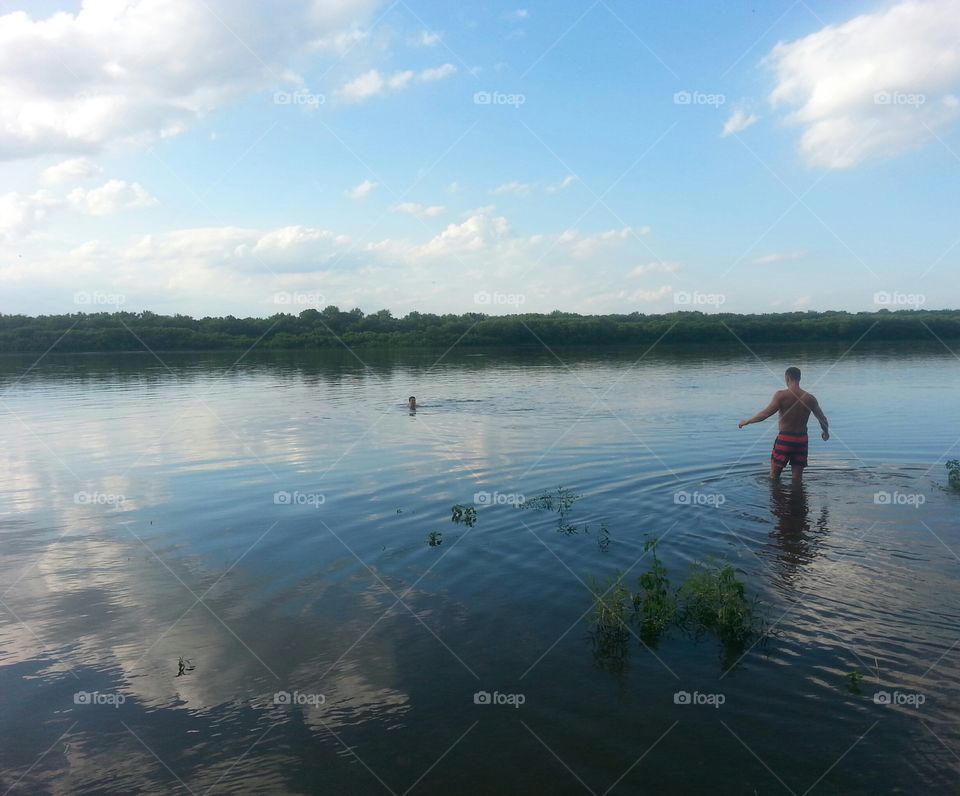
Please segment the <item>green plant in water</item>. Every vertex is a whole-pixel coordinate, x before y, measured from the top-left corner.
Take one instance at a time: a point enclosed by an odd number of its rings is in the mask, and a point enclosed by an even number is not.
[[[625,622],[627,615],[627,607],[632,599],[629,591],[623,583],[623,574],[619,573],[607,586],[600,583],[591,577],[590,588],[594,597],[594,627],[601,634],[625,638],[628,632]]]
[[[754,614],[754,604],[746,598],[744,583],[739,580],[733,567],[729,565],[719,567],[710,563],[700,562],[694,564],[686,581],[678,588],[677,595],[680,608],[681,623],[698,634],[704,631],[714,632],[725,646],[743,644],[757,633],[757,621]]]
[[[541,511],[556,511],[562,519],[581,496],[562,486],[553,492],[548,491],[519,503],[517,508]]]
[[[641,638],[646,643],[654,643],[668,628],[677,617],[677,599],[669,593],[669,583],[665,567],[656,554],[656,540],[648,539],[644,545],[644,551],[651,554],[652,562],[648,570],[638,577],[639,591],[632,596],[634,615],[639,624]]]
[[[428,545],[432,547],[438,546],[442,544],[442,532],[438,531],[432,531],[427,534],[426,539]]]
[[[956,490],[960,490],[960,460],[954,459],[946,462],[946,466],[948,473],[948,480],[951,487]]]
[[[859,685],[863,678],[863,674],[858,669],[854,669],[847,674],[848,686],[849,690],[855,693],[860,693]]]
[[[459,504],[452,506],[452,512],[451,521],[457,524],[463,524],[469,527],[473,527],[477,520],[477,515],[476,508],[472,506],[466,506]]]

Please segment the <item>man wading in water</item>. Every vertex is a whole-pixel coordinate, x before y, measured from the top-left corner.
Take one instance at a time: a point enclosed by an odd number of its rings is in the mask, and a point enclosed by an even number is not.
[[[739,428],[763,421],[779,411],[779,431],[771,454],[770,479],[779,480],[783,468],[790,463],[793,483],[798,484],[802,482],[803,469],[807,464],[808,445],[807,426],[811,412],[820,423],[823,441],[829,440],[828,422],[815,397],[800,388],[800,368],[788,367],[785,373],[786,389],[776,391],[768,406],[752,417],[739,423]]]

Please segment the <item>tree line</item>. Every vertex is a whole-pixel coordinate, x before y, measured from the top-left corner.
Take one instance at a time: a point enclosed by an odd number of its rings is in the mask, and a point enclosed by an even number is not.
[[[660,314],[583,315],[557,311],[546,314],[533,313],[490,316],[482,313],[436,314],[413,312],[397,318],[387,309],[367,315],[359,309],[344,311],[333,305],[322,310],[306,309],[298,314],[282,313],[263,318],[211,317],[195,318],[184,315],[162,315],[148,311],[31,316],[0,314],[0,353],[68,352],[179,351],[242,349],[310,349],[343,347],[480,347],[542,345],[554,346],[645,345],[660,341],[669,343],[770,342],[943,340],[960,338],[960,310],[909,310],[848,313],[843,311],[743,314],[688,311]]]

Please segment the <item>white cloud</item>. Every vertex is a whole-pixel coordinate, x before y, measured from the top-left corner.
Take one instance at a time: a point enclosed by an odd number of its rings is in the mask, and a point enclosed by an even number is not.
[[[573,256],[581,259],[594,257],[602,249],[618,242],[648,234],[650,230],[647,226],[636,229],[629,226],[583,236],[578,230],[567,230],[559,236],[558,242],[569,246]]]
[[[432,206],[424,206],[420,204],[411,202],[404,202],[391,207],[390,211],[394,213],[411,215],[420,218],[429,218],[436,217],[443,214],[447,209],[443,206],[436,205]]]
[[[457,71],[454,65],[447,63],[435,68],[425,69],[418,73],[411,70],[398,71],[386,76],[376,69],[372,69],[358,76],[341,87],[338,91],[338,95],[348,102],[361,102],[372,97],[384,94],[388,91],[398,91],[406,88],[413,82],[433,82],[452,75]]]
[[[446,63],[438,67],[425,69],[420,73],[419,78],[421,81],[428,82],[439,80],[454,74],[457,70],[453,64]]]
[[[672,294],[672,285],[662,285],[654,290],[637,290],[627,296],[628,301],[632,302],[653,302],[658,301]]]
[[[513,11],[507,14],[506,18],[513,21],[517,21],[524,20],[529,18],[529,10],[521,8]]]
[[[437,33],[427,30],[423,30],[415,41],[418,46],[430,47],[434,46],[440,42],[440,37]]]
[[[342,31],[317,38],[309,43],[309,48],[317,51],[339,55],[344,55],[354,47],[368,38],[368,32],[357,29]]]
[[[99,188],[88,190],[77,187],[68,195],[68,200],[89,215],[100,216],[111,215],[122,210],[151,206],[157,204],[157,200],[153,197],[137,182],[129,183],[123,180],[111,179]]]
[[[924,143],[935,131],[960,116],[960,104],[953,93],[960,89],[960,59],[956,42],[960,41],[960,0],[907,0],[870,14],[860,15],[840,25],[829,25],[806,37],[777,45],[765,59],[778,81],[769,99],[774,106],[791,108],[785,120],[802,128],[800,149],[808,164],[835,169],[851,167],[869,158],[893,155]]]
[[[568,175],[559,182],[554,184],[547,185],[545,189],[547,193],[557,193],[563,191],[579,179],[574,175]]]
[[[345,196],[354,200],[363,200],[367,198],[377,186],[377,182],[369,180],[363,180],[360,184],[345,192]]]
[[[500,185],[490,192],[494,195],[504,195],[508,194],[523,197],[528,196],[531,192],[533,185],[516,181],[511,181]]]
[[[11,240],[24,236],[43,223],[54,213],[63,208],[64,200],[56,197],[49,191],[42,190],[28,196],[14,192],[0,195],[0,239]]]
[[[455,194],[461,192],[462,188],[456,180],[448,184],[447,189],[448,193]]]
[[[41,180],[47,184],[59,184],[76,182],[97,176],[102,173],[102,169],[88,158],[81,157],[66,160],[45,169],[41,175]]]
[[[266,89],[291,76],[285,63],[320,37],[353,27],[376,6],[380,0],[321,0],[285,5],[281,14],[268,4],[236,3],[231,0],[149,0],[129,1],[85,0],[76,13],[61,12],[36,20],[23,10],[0,16],[0,160],[54,152],[88,153],[119,141],[140,143],[181,133],[198,117],[244,95]]]
[[[743,131],[758,121],[758,116],[748,113],[742,109],[737,109],[728,119],[724,125],[721,136],[725,137]]]
[[[755,258],[752,263],[759,265],[767,265],[782,262],[796,261],[803,258],[806,253],[802,251],[788,251],[786,252],[775,252]]]
[[[630,271],[630,276],[640,276],[652,273],[673,273],[679,270],[680,266],[678,263],[670,262],[651,262],[646,264],[638,265]]]
[[[0,196],[0,239],[7,240],[21,239],[43,227],[55,216],[72,209],[86,215],[97,216],[109,215],[123,210],[154,205],[156,201],[139,183],[113,179],[98,188],[91,189],[75,188],[66,196],[59,196],[46,189],[31,194],[9,193]]]

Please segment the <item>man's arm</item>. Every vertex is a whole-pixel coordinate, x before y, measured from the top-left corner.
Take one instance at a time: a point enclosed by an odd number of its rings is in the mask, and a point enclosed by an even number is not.
[[[811,411],[820,423],[822,431],[821,437],[826,442],[829,438],[829,434],[828,421],[815,397],[811,396],[812,400]]]
[[[779,410],[780,402],[780,393],[776,392],[767,407],[762,410],[749,419],[744,420],[739,423],[738,427],[741,428],[747,425],[761,422],[774,414]]]

